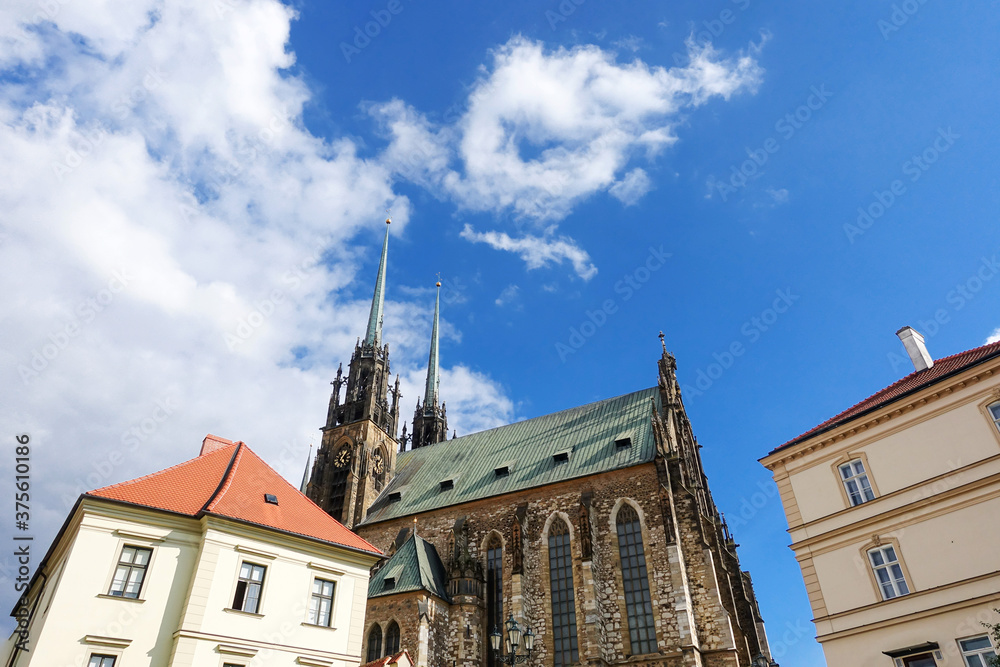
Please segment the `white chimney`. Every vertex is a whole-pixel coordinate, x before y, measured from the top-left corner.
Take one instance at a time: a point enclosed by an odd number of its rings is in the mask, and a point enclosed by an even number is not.
[[[918,332],[909,326],[905,326],[895,333],[903,344],[917,372],[925,370],[932,367],[934,362],[926,347],[923,335]]]

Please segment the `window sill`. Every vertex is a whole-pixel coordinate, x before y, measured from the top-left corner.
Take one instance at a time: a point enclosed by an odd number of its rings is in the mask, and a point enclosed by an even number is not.
[[[337,628],[333,626],[327,626],[306,622],[302,622],[301,625],[305,627],[315,628],[325,630],[336,630]]]
[[[237,609],[229,608],[224,608],[223,611],[229,613],[256,618],[262,618],[265,616],[259,613],[249,612]]]
[[[95,597],[106,599],[116,600],[134,603],[144,603],[145,600],[141,598],[131,598],[123,596],[119,596],[107,594],[99,594]]]

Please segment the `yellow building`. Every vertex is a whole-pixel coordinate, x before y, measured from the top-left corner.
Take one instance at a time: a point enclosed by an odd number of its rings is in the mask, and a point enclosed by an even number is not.
[[[344,667],[359,664],[369,570],[382,553],[323,512],[244,445],[208,435],[197,458],[150,475],[83,494],[67,518],[14,613],[20,624],[1,655],[6,667],[246,667],[250,665]]]
[[[814,615],[816,630],[830,667],[982,667],[995,650],[981,622],[1000,620],[991,609],[1000,606],[1000,345],[994,343],[933,362],[920,334],[906,326],[898,333],[917,371],[773,451],[760,461],[773,473],[788,520],[793,550],[801,568]]]

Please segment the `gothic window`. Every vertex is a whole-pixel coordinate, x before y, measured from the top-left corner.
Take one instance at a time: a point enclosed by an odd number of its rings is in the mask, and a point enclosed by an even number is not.
[[[656,638],[648,575],[643,546],[640,521],[635,509],[630,505],[624,504],[619,511],[616,520],[623,583],[632,654],[638,655],[656,652]]]
[[[382,632],[381,627],[377,624],[375,624],[370,631],[368,638],[368,645],[367,658],[366,662],[371,662],[377,660],[382,657]]]
[[[503,620],[502,547],[499,537],[494,534],[490,538],[487,548],[487,635],[492,632],[495,628],[503,632]],[[495,667],[496,663],[492,650],[487,650],[487,667]]]
[[[338,451],[333,461],[334,470],[332,470],[329,501],[329,512],[334,519],[344,521],[343,512],[348,478],[351,468],[351,450],[348,445],[344,445]]]
[[[564,520],[557,518],[551,524],[548,538],[554,666],[558,667],[578,662],[578,654],[574,591],[569,529]]]
[[[392,656],[399,652],[400,640],[400,627],[395,621],[391,622],[386,631],[385,638],[385,656]]]

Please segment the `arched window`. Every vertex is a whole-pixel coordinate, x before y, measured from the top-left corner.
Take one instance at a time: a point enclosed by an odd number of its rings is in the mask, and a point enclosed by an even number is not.
[[[632,655],[640,655],[656,652],[656,639],[647,568],[645,560],[640,521],[635,509],[630,505],[624,504],[617,514],[616,521],[626,608],[630,637]]]
[[[996,427],[1000,430],[1000,400],[988,406],[988,410],[993,420]]]
[[[551,524],[548,537],[554,667],[560,667],[578,662],[578,655],[576,617],[569,528],[561,518],[555,518]]]
[[[370,631],[368,638],[368,645],[367,658],[366,662],[371,662],[382,657],[382,632],[381,627],[377,624],[375,624]]]
[[[394,621],[392,621],[386,630],[385,639],[385,656],[392,656],[399,652],[400,640],[400,629],[398,624]]]
[[[496,628],[503,634],[503,588],[502,573],[503,569],[502,552],[502,544],[498,536],[494,534],[490,538],[487,544],[487,625],[486,632],[487,636]],[[487,649],[487,667],[494,667],[496,663],[492,650]]]

